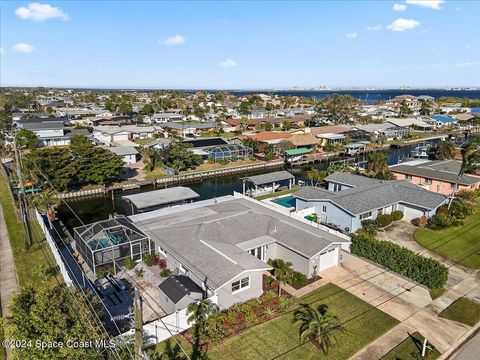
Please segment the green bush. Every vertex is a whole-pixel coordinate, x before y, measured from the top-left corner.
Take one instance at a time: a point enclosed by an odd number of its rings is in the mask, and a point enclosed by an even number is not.
[[[357,232],[363,232],[372,237],[375,237],[377,233],[377,225],[375,221],[376,220],[368,219],[367,220],[363,220],[361,224],[362,224],[362,229]]]
[[[129,258],[124,261],[124,266],[125,268],[130,270],[134,268],[135,264],[133,260]]]
[[[393,221],[398,221],[402,219],[403,219],[404,215],[402,211],[398,210],[391,212],[391,215]]]
[[[173,272],[169,269],[167,268],[165,269],[164,269],[160,271],[160,275],[161,277],[165,277],[165,278],[170,276],[172,273]]]
[[[293,278],[290,285],[291,285],[295,288],[300,288],[306,285],[307,281],[307,276],[304,274],[300,272],[295,271],[293,274]]]
[[[151,254],[145,254],[142,259],[145,264],[146,265],[150,267],[153,265],[153,258]]]
[[[473,207],[465,202],[464,200],[457,198],[452,201],[449,211],[449,215],[453,216],[457,219],[465,219],[469,214],[470,216],[473,212]]]
[[[462,224],[462,221],[453,216],[446,214],[444,214],[440,213],[442,214],[437,214],[429,218],[427,223],[427,227],[431,229],[444,229],[453,226],[457,226]]]
[[[432,289],[443,288],[448,278],[448,268],[436,260],[422,256],[408,249],[388,241],[380,241],[363,234],[354,234],[352,237],[352,243],[350,249],[352,253],[373,261],[401,275],[409,278]]]
[[[375,220],[376,225],[380,228],[383,228],[391,224],[393,220],[391,215],[389,214],[381,214],[383,215],[379,215]]]

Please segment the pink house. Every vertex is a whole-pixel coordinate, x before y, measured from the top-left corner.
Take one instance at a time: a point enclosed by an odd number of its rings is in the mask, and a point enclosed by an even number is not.
[[[461,166],[461,162],[457,160],[425,160],[414,160],[391,166],[390,169],[398,180],[407,180],[412,183],[421,186],[427,190],[449,196],[457,191],[465,190],[471,190],[480,189],[480,176],[470,174],[466,174],[460,177],[459,182],[458,190],[455,187],[458,174]]]

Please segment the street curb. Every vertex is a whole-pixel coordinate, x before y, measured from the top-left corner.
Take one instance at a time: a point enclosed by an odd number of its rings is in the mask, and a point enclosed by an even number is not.
[[[449,350],[448,350],[439,357],[438,360],[446,360],[453,359],[453,357],[462,347],[464,345],[469,341],[479,332],[480,328],[480,322],[479,322],[469,330],[459,339],[457,341],[454,345],[451,346]]]

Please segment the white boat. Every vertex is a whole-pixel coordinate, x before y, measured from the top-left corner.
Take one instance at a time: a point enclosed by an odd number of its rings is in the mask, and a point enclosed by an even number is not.
[[[272,185],[262,186],[258,186],[257,189],[253,188],[252,188],[247,191],[247,195],[256,197],[257,196],[274,193],[280,186],[280,184],[275,184],[274,188]]]
[[[428,159],[429,158],[428,151],[431,148],[428,146],[418,146],[411,152],[411,156],[414,158],[424,159]]]

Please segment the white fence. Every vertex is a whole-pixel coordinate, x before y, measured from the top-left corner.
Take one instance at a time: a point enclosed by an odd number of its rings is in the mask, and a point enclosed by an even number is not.
[[[179,310],[171,314],[165,316],[160,319],[154,321],[144,325],[143,328],[144,339],[148,341],[152,345],[165,340],[181,332],[190,328],[195,322],[188,323],[187,319],[190,315],[186,308],[185,309]],[[134,329],[132,329],[120,336],[122,337],[128,337],[134,335]],[[213,303],[217,304],[219,298],[215,295],[207,299]]]
[[[59,270],[64,280],[67,285],[72,285],[73,283],[68,272],[64,263],[61,256],[60,251],[57,246],[57,245],[51,235],[48,228],[45,224],[43,219],[39,212],[35,208],[36,219],[42,230],[45,236],[52,253],[59,268]]]

